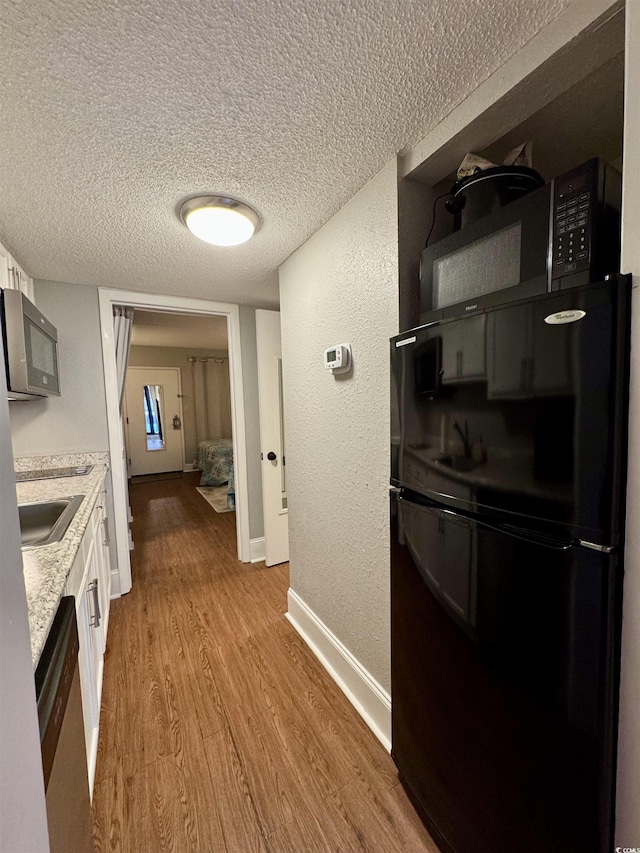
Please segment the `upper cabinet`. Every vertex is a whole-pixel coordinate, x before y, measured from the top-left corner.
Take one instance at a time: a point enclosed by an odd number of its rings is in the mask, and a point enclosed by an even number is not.
[[[10,256],[6,249],[0,244],[0,289],[13,288],[13,276],[9,271],[12,265],[12,261]]]
[[[33,279],[26,274],[25,272],[5,248],[0,243],[0,289],[14,289],[22,291],[30,301],[34,302],[34,290]]]
[[[574,368],[575,329],[573,325],[551,327],[543,322],[547,310],[544,304],[523,304],[492,312],[487,316],[487,375],[489,399],[562,396],[574,394]]]
[[[441,380],[443,384],[450,384],[483,380],[486,375],[485,348],[485,325],[486,319],[484,315],[477,315],[457,322],[444,327],[442,345],[442,369]]]

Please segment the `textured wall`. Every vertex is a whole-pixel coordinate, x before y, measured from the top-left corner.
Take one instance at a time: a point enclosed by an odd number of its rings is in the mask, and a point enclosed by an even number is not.
[[[191,369],[191,365],[187,360],[187,356],[228,358],[226,351],[204,350],[195,348],[187,349],[176,347],[163,347],[131,346],[129,357],[129,366],[173,367],[179,368],[181,375],[181,384],[183,397],[182,402],[184,423],[185,463],[193,463],[196,449],[196,424],[194,408],[194,392]]]
[[[389,548],[388,527],[389,429],[389,337],[398,330],[397,201],[396,164],[392,161],[280,268],[280,280],[290,533],[291,587],[387,690],[389,686]],[[351,343],[355,368],[352,373],[337,378],[323,368],[323,350],[335,343]]]
[[[96,287],[38,281],[36,285],[36,303],[44,315],[58,328],[61,396],[47,398],[41,401],[15,402],[9,404],[14,456],[108,450],[105,395],[97,291]]]

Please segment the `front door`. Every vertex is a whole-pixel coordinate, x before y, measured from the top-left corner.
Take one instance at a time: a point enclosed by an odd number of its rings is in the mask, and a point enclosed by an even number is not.
[[[279,311],[256,310],[256,325],[260,427],[265,547],[265,561],[267,566],[287,562],[289,557],[284,428],[282,394],[282,361]]]
[[[125,391],[126,415],[126,425],[128,441],[129,476],[175,471],[182,471],[184,466],[180,372],[178,368],[158,368],[130,367],[127,371]]]

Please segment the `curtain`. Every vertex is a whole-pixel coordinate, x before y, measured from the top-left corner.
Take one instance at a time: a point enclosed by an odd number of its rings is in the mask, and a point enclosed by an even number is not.
[[[114,335],[116,356],[116,364],[119,399],[120,411],[122,411],[126,374],[134,313],[134,309],[122,306],[113,306]]]
[[[232,438],[229,366],[228,359],[211,357],[205,358],[197,357],[197,361],[190,359],[192,366],[193,395],[196,425],[197,442],[222,438]]]

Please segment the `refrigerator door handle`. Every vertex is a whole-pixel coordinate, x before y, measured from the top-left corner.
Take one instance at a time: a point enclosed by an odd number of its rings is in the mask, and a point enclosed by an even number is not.
[[[607,546],[601,545],[584,540],[578,540],[579,545],[588,549],[607,554],[613,553],[617,548],[614,546]]]
[[[542,535],[539,535],[527,530],[506,525],[505,526],[493,525],[484,521],[474,520],[477,525],[498,533],[516,538],[520,540],[537,546],[549,548],[558,551],[569,551],[575,544],[569,540],[556,539]]]
[[[499,534],[513,537],[530,544],[558,551],[569,551],[576,543],[571,540],[558,539],[542,534],[537,534],[524,529],[508,525],[492,524],[475,516],[471,516],[464,513],[438,507],[429,502],[414,501],[404,496],[401,489],[397,500],[415,504],[431,511],[440,518],[447,519],[455,518],[456,520],[471,523]]]

